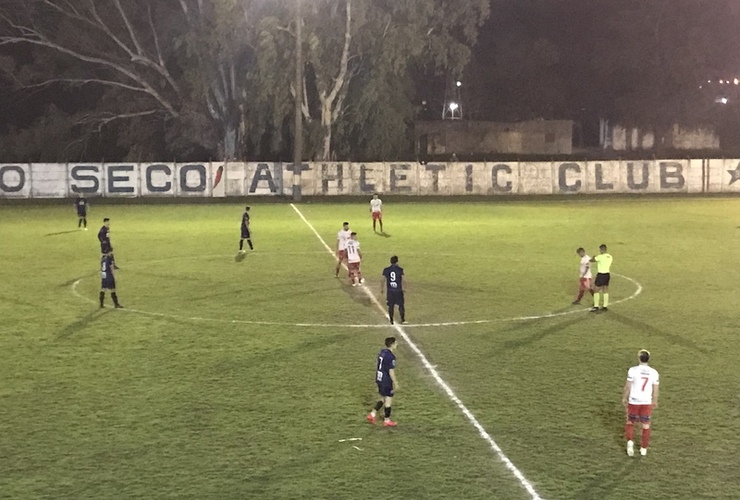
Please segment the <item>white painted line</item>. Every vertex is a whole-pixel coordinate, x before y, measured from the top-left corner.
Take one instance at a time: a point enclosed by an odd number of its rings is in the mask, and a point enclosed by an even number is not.
[[[364,450],[358,447],[353,445],[353,449],[354,448],[359,451],[363,451]]]
[[[514,475],[533,500],[543,500],[523,474],[504,453],[499,446],[471,412],[457,396],[448,384],[442,378],[438,372],[422,352],[410,338],[402,326],[396,324],[391,326],[396,330],[406,343],[416,354],[429,373],[448,396],[451,401],[458,407],[483,438],[490,446],[509,471]],[[336,259],[335,254],[326,242],[295,205],[291,204],[293,209],[314,234],[332,257]],[[383,315],[387,317],[385,309],[368,287],[363,286],[362,289]]]
[[[362,441],[362,438],[349,438],[345,439],[341,439],[337,441],[339,442],[345,442],[358,441]]]

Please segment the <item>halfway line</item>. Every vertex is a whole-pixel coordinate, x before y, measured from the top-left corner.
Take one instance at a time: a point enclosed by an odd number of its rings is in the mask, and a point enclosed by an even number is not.
[[[395,324],[392,326],[417,355],[426,369],[451,400],[462,412],[479,433],[482,438],[487,442],[507,468],[517,479],[533,500],[543,500],[523,474],[504,453],[499,446],[471,412],[457,396],[450,386],[444,381],[438,372],[418,347],[410,338],[402,326]],[[335,254],[323,238],[295,205],[291,203],[291,207],[327,250],[336,260]],[[368,287],[362,286],[361,288],[387,319],[387,315],[385,309]]]

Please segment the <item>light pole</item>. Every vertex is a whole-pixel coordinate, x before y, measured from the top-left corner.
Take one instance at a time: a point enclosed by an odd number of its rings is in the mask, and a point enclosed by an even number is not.
[[[295,16],[296,32],[295,63],[295,97],[294,101],[295,109],[294,136],[293,165],[293,200],[297,202],[301,201],[301,175],[303,144],[303,121],[302,116],[303,82],[304,78],[303,73],[302,34],[302,6],[303,0],[296,0]]]

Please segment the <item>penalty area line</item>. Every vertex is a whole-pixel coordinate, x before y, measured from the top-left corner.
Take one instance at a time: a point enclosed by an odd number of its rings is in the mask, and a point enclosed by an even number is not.
[[[543,500],[541,496],[537,493],[532,484],[506,455],[492,437],[446,382],[420,349],[410,338],[401,324],[388,325],[395,329],[420,360],[422,364],[438,385],[447,395],[450,400],[454,403],[482,437],[490,446],[505,466],[516,478],[529,495],[532,500]],[[330,255],[336,259],[335,254],[331,248],[298,208],[291,202],[291,207],[321,243]],[[384,317],[388,318],[385,308],[367,286],[360,287],[379,310]]]

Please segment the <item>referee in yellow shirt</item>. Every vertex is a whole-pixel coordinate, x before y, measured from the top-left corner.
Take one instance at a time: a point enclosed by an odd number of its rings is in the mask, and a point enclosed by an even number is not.
[[[606,312],[609,304],[609,294],[608,289],[610,281],[610,269],[612,264],[613,258],[607,251],[607,246],[603,244],[599,246],[600,254],[592,258],[590,262],[595,262],[597,266],[597,273],[594,284],[595,285],[594,296],[594,307],[589,310],[592,312]],[[599,308],[600,297],[603,293],[603,307]]]

